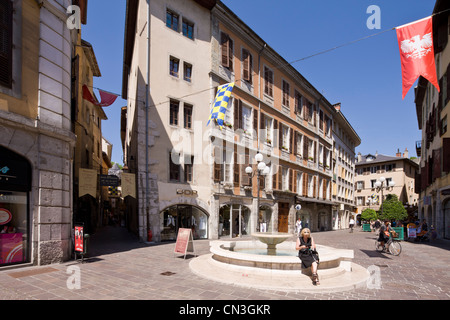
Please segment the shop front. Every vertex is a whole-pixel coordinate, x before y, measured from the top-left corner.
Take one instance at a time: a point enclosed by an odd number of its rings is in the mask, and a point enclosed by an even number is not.
[[[179,204],[177,205],[173,205],[165,209],[160,212],[161,230],[161,241],[171,241],[176,240],[179,228],[191,228],[194,239],[208,239],[208,214],[196,206],[184,204]]]
[[[30,262],[30,232],[29,225],[30,221],[29,214],[29,200],[31,188],[31,166],[27,159],[4,147],[0,147],[0,267],[8,265]]]

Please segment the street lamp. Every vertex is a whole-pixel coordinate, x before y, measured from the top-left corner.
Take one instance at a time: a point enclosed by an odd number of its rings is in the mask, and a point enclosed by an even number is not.
[[[245,172],[249,175],[250,179],[256,174],[257,176],[257,210],[256,217],[257,219],[259,214],[260,194],[260,176],[269,174],[270,170],[269,166],[267,166],[263,160],[264,158],[262,154],[258,152],[255,156],[255,159],[257,163],[257,168],[254,172],[250,164],[249,166],[245,168]]]
[[[383,191],[384,189],[389,190],[387,189],[392,188],[395,186],[395,182],[392,180],[391,179],[387,185],[386,180],[386,178],[382,176],[375,183],[376,191],[379,192],[381,191],[381,215],[383,215],[383,200],[384,202]]]

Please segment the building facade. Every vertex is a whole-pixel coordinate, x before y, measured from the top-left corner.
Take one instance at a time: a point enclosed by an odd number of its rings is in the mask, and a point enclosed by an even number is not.
[[[447,120],[450,115],[450,47],[448,43],[449,25],[450,21],[448,12],[444,12],[433,17],[433,30],[434,48],[437,76],[439,80],[440,92],[424,78],[420,77],[415,92],[415,102],[419,128],[422,132],[422,140],[417,143],[417,151],[420,158],[420,173],[416,180],[416,188],[419,195],[419,218],[427,220],[428,224],[434,226],[439,236],[450,240],[450,133],[447,129]],[[448,10],[450,6],[449,2],[437,0],[435,5],[434,13]]]
[[[127,17],[125,43],[123,97],[128,99],[127,110],[122,110],[124,161],[129,171],[136,174],[138,197],[136,203],[129,203],[129,208],[136,208],[137,230],[142,240],[150,229],[155,241],[172,240],[176,238],[178,228],[191,228],[195,238],[233,237],[258,231],[293,232],[298,217],[313,230],[332,230],[332,155],[333,147],[332,124],[337,111],[309,82],[220,1],[151,1],[149,9],[146,1],[128,0],[127,5]],[[235,83],[225,116],[225,126],[221,129],[213,122],[207,125],[208,118],[217,87],[229,83]],[[269,173],[259,176],[255,157],[259,152]]]
[[[23,263],[46,264],[64,261],[70,257],[71,249],[73,154],[76,139],[71,126],[71,67],[73,35],[66,25],[66,9],[72,2],[66,0],[56,1],[10,0],[1,2],[0,6],[2,41],[0,64],[1,75],[0,84],[0,193],[1,228],[0,241],[1,250],[0,266]]]
[[[355,153],[355,149],[362,141],[345,117],[341,110],[341,104],[335,104],[334,106],[337,112],[333,118],[333,178],[332,183],[333,187],[332,198],[335,204],[333,208],[332,224],[333,230],[349,228],[350,217],[355,219],[355,214],[356,210],[354,193],[355,187],[355,164],[356,160]]]
[[[417,159],[413,160],[409,158],[409,153],[406,148],[404,153],[397,152],[395,156],[389,156],[378,154],[379,153],[364,155],[358,154],[355,166],[355,198],[358,215],[368,208],[378,211],[384,198],[389,194],[395,194],[409,212],[417,211],[418,199],[418,194],[415,188],[415,178],[419,168]],[[388,187],[381,190],[376,187],[376,182],[383,177],[385,178],[384,185]],[[393,181],[393,186],[389,187]]]

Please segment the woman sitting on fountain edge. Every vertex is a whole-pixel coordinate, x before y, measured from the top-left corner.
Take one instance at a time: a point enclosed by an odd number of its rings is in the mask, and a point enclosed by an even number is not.
[[[313,284],[316,285],[320,284],[319,281],[317,271],[319,262],[319,258],[316,250],[316,246],[314,240],[311,236],[310,230],[307,228],[301,229],[301,231],[296,243],[296,250],[299,250],[299,257],[302,263],[302,268],[306,268],[311,267],[312,274],[313,280]]]

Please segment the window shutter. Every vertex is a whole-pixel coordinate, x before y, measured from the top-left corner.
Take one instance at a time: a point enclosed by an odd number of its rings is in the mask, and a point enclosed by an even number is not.
[[[78,102],[79,93],[78,95],[79,89],[79,55],[76,55],[72,60],[72,77],[71,82],[72,80],[71,99],[71,114],[72,112],[71,118],[74,122],[78,120]]]
[[[273,190],[277,189],[277,182],[278,170],[276,166],[277,166],[276,164],[272,164],[273,168],[272,167],[273,172],[274,172],[276,173],[272,175],[272,188]]]
[[[283,145],[282,142],[283,144],[283,137],[282,130],[283,126],[280,122],[278,129],[279,139],[278,138],[279,142],[279,146],[280,150]]]
[[[233,174],[233,178],[234,186],[239,186],[239,165],[237,159],[238,156],[237,151],[237,145],[234,145],[234,159]]]
[[[12,52],[13,44],[12,46],[13,24],[13,11],[12,2],[8,0],[4,1],[1,1],[0,6],[0,49],[0,85],[10,88],[12,88],[12,69],[13,59]]]
[[[282,175],[282,168],[283,170],[282,166],[279,166],[278,169],[278,190],[282,190],[282,186],[283,188],[282,183],[283,182]]]
[[[293,190],[291,190],[295,193],[297,193],[297,179],[298,171],[294,170],[291,169],[291,170],[293,177]]]
[[[308,159],[309,156],[308,151],[309,140],[307,136],[305,135],[304,134],[303,141],[303,159]]]
[[[214,182],[219,182],[223,180],[223,178],[222,167],[220,163],[221,149],[220,147],[215,147],[214,150]]]
[[[276,135],[278,131],[278,122],[275,118],[273,121],[274,121],[273,125],[274,131],[274,137],[272,137],[273,148],[274,147],[275,147],[278,140],[276,139]]]
[[[443,171],[448,173],[449,171],[450,173],[450,138],[443,138],[442,155],[442,164],[443,162],[442,169]]]
[[[239,99],[235,98],[234,101],[234,128],[237,129],[242,129],[242,114],[241,116],[242,101]]]
[[[303,196],[307,197],[308,193],[308,175],[307,173],[303,173]]]
[[[316,198],[316,178],[318,177],[314,176],[313,176],[312,180],[313,184],[313,198]]]
[[[323,192],[322,190],[323,194],[323,198],[325,201],[326,197],[327,185],[327,180],[325,179],[323,179]]]
[[[243,57],[242,56],[243,64],[243,79],[248,82],[251,83],[252,81],[252,73],[251,75],[252,69],[252,56],[247,49],[243,49],[242,53]]]
[[[294,138],[293,139],[293,144],[292,148],[294,156],[295,154],[296,156],[298,152],[297,147],[298,139],[298,135],[297,131],[293,131]]]
[[[254,107],[253,112],[253,131],[255,132],[256,136],[254,137],[255,139],[258,135],[258,112]]]
[[[293,178],[294,170],[290,168],[288,169],[289,179],[289,191],[291,191],[292,193],[293,189]]]
[[[230,67],[229,62],[230,62],[229,57],[229,50],[230,52],[229,45],[229,38],[227,34],[223,33],[221,33],[221,37],[222,55],[222,66],[228,68]]]

